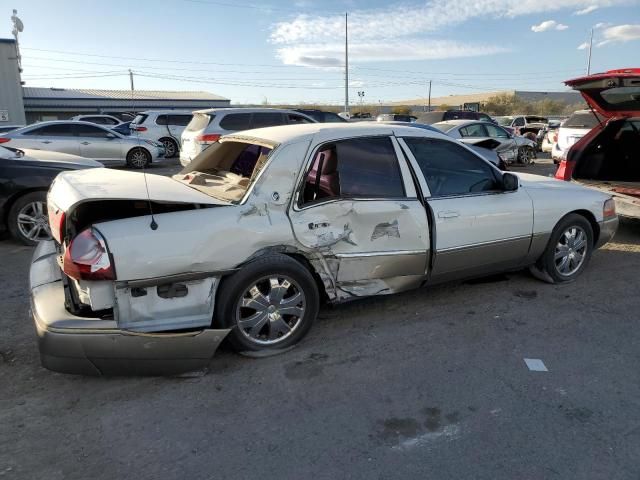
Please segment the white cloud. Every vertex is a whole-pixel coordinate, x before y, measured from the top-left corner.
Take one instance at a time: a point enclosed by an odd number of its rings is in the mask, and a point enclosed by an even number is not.
[[[368,10],[357,10],[349,15],[349,27],[350,37],[361,41],[414,36],[435,31],[447,26],[461,24],[476,18],[509,18],[536,13],[552,12],[564,9],[584,9],[595,5],[599,8],[627,4],[636,0],[473,0],[428,0],[421,5],[409,6],[402,4],[390,5],[384,8]],[[344,37],[344,17],[339,15],[299,15],[288,21],[278,22],[272,26],[271,41],[277,44],[293,44],[329,41]]]
[[[599,7],[596,5],[590,5],[590,6],[574,12],[574,15],[585,15],[590,13],[598,9]]]
[[[581,44],[576,48],[579,50],[584,50],[589,48],[589,42],[585,42]]]
[[[599,47],[612,43],[623,43],[635,40],[640,40],[640,24],[631,25],[630,23],[625,25],[621,25],[609,27],[602,30],[602,39],[597,45]]]
[[[610,23],[600,22],[598,23],[597,23],[592,27],[595,29],[599,29],[607,27],[612,25]]]
[[[388,61],[405,60],[427,60],[483,56],[505,52],[509,50],[501,46],[489,45],[466,44],[453,41],[440,40],[416,41],[418,40],[398,41],[388,41],[360,42],[349,45],[350,60],[356,62]],[[344,66],[344,44],[340,42],[322,44],[310,44],[280,47],[277,51],[277,55],[284,64],[322,68]]]
[[[531,28],[532,31],[538,33],[547,31],[552,30],[559,30],[557,31],[566,30],[568,26],[557,22],[554,20],[548,20],[544,21],[538,25],[533,25]]]

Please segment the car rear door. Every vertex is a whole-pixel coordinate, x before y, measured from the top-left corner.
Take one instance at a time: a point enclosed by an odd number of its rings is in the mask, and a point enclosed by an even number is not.
[[[97,160],[106,163],[123,163],[124,157],[122,139],[116,134],[98,126],[82,124],[75,124],[73,128],[78,143],[81,156]]]
[[[37,130],[36,134],[37,138],[35,149],[55,151],[57,152],[76,155],[80,155],[80,148],[77,140],[73,135],[71,123],[57,123],[43,126]]]
[[[484,274],[524,264],[529,250],[533,226],[533,207],[531,199],[523,188],[508,193],[501,189],[501,172],[463,146],[451,140],[417,137],[403,137],[400,142],[418,174],[426,201],[432,212],[434,224],[435,251],[431,279],[450,279]]]
[[[362,296],[395,292],[418,286],[425,276],[427,259],[430,248],[428,223],[425,210],[417,195],[406,160],[401,155],[395,138],[388,136],[350,138],[320,144],[313,151],[297,195],[297,200],[289,213],[295,237],[304,247],[321,253],[332,274],[339,297]]]

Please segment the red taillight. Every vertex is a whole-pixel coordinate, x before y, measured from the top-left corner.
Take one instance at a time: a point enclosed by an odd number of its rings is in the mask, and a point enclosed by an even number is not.
[[[147,131],[147,128],[142,126],[134,125],[130,125],[130,129],[136,131],[140,132],[144,132]]]
[[[63,257],[63,270],[68,276],[78,280],[115,280],[115,274],[105,242],[101,235],[94,229],[90,228],[83,231],[79,234],[71,241],[66,250]]]
[[[615,202],[613,198],[609,198],[609,199],[605,201],[603,208],[603,215],[604,219],[609,219],[614,218],[616,217],[616,213]]]
[[[66,216],[64,211],[51,202],[49,201],[47,204],[48,215],[51,232],[52,236],[58,243],[62,243],[62,237],[64,233],[64,229]]]
[[[574,163],[567,160],[564,157],[561,161],[555,174],[556,179],[564,180],[568,181],[571,180],[574,166]]]
[[[195,138],[196,141],[201,142],[214,142],[218,141],[221,136],[220,134],[203,134],[205,135],[200,135]]]
[[[9,138],[0,136],[0,144],[6,143],[10,141],[11,139]]]

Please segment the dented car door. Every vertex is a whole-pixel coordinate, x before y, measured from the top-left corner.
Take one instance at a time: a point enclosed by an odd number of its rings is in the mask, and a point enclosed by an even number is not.
[[[400,291],[420,284],[425,276],[426,261],[429,250],[429,233],[426,212],[418,199],[408,166],[402,156],[398,157],[399,149],[396,142],[391,136],[348,139],[322,144],[314,150],[298,191],[297,200],[289,213],[295,237],[303,246],[320,252],[332,274],[338,296],[362,296]]]

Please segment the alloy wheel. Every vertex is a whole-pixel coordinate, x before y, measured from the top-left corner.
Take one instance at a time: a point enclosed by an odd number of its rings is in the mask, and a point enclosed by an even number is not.
[[[555,248],[554,256],[554,260],[556,271],[561,275],[567,277],[572,275],[578,271],[584,262],[587,252],[588,244],[587,235],[583,228],[579,226],[571,226],[561,235]]]
[[[27,204],[22,207],[18,213],[17,218],[17,226],[20,233],[26,238],[35,242],[49,239],[51,235],[46,212],[46,204],[43,202],[36,201]]]
[[[135,150],[130,156],[130,161],[131,165],[137,168],[143,168],[147,165],[148,161],[146,153],[142,150]]]
[[[172,158],[176,155],[177,151],[176,143],[171,140],[167,139],[166,139],[162,141],[165,149],[165,157],[168,158]]]
[[[299,285],[292,278],[282,275],[271,275],[260,279],[249,286],[240,297],[236,309],[236,324],[240,332],[252,342],[261,345],[273,345],[281,342],[292,334],[301,325],[305,312],[305,296]]]

